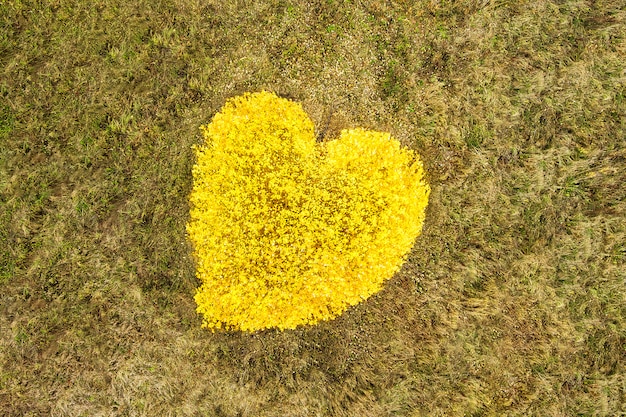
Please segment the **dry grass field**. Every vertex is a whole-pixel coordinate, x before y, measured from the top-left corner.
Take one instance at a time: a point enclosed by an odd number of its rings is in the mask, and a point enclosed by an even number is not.
[[[0,416],[373,416],[626,416],[626,0],[222,0],[0,0]],[[188,219],[194,144],[201,142],[199,126],[208,122],[230,96],[264,89],[301,102],[316,124],[329,140],[342,128],[359,126],[388,132],[422,155],[432,189],[425,227],[402,270],[379,293],[332,321],[291,331],[213,333],[201,328],[193,297],[197,283],[185,226]]]

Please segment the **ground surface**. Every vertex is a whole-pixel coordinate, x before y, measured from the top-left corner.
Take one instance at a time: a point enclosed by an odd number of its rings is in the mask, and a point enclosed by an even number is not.
[[[622,1],[382,1],[290,1],[111,0],[90,2],[5,0],[0,2],[0,415],[7,416],[531,416],[626,416],[626,3]],[[301,101],[321,131],[330,114],[329,139],[341,128],[356,126],[388,131],[423,156],[432,190],[425,228],[402,271],[379,293],[332,322],[293,331],[213,334],[201,328],[192,297],[197,284],[185,234],[193,159],[191,145],[200,141],[199,125],[208,122],[228,97],[262,88]]]

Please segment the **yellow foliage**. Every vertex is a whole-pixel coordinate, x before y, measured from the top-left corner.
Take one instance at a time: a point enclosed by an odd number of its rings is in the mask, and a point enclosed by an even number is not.
[[[421,230],[430,189],[424,180],[422,163],[413,151],[401,148],[399,142],[386,133],[355,129],[342,131],[339,139],[316,144],[313,124],[300,105],[267,92],[246,94],[230,99],[208,125],[201,127],[206,143],[195,148],[197,162],[193,169],[194,186],[190,198],[192,208],[187,230],[194,247],[198,277],[202,283],[196,294],[197,311],[203,315],[203,326],[212,329],[223,328],[250,331],[273,327],[288,329],[333,318],[380,290],[383,283],[398,270]]]

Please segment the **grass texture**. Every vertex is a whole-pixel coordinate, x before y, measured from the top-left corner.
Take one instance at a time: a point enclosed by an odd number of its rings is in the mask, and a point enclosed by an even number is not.
[[[626,3],[622,1],[431,1],[375,0],[129,1],[0,1],[0,416],[617,416],[626,414],[626,98]],[[186,235],[194,158],[192,145],[203,142],[198,126],[208,123],[229,97],[264,89],[302,103],[320,138],[336,138],[342,129],[358,127],[389,133],[422,156],[431,192],[423,231],[402,269],[377,294],[332,321],[285,331],[208,333],[195,311],[194,292],[198,284]]]

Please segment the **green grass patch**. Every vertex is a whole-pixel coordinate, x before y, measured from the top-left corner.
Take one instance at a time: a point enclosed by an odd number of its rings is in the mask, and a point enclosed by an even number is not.
[[[626,310],[625,248],[626,236],[625,63],[626,16],[620,2],[523,2],[295,1],[209,2],[170,0],[157,2],[3,1],[0,16],[0,415],[158,415],[273,416],[296,415],[362,416],[621,415],[625,412]],[[357,126],[388,132],[423,156],[432,193],[423,232],[402,270],[375,296],[332,321],[287,332],[215,333],[202,330],[193,299],[197,283],[186,233],[193,153],[190,147],[202,141],[198,127],[208,122],[229,97],[264,88],[300,102],[328,141],[342,129]]]

